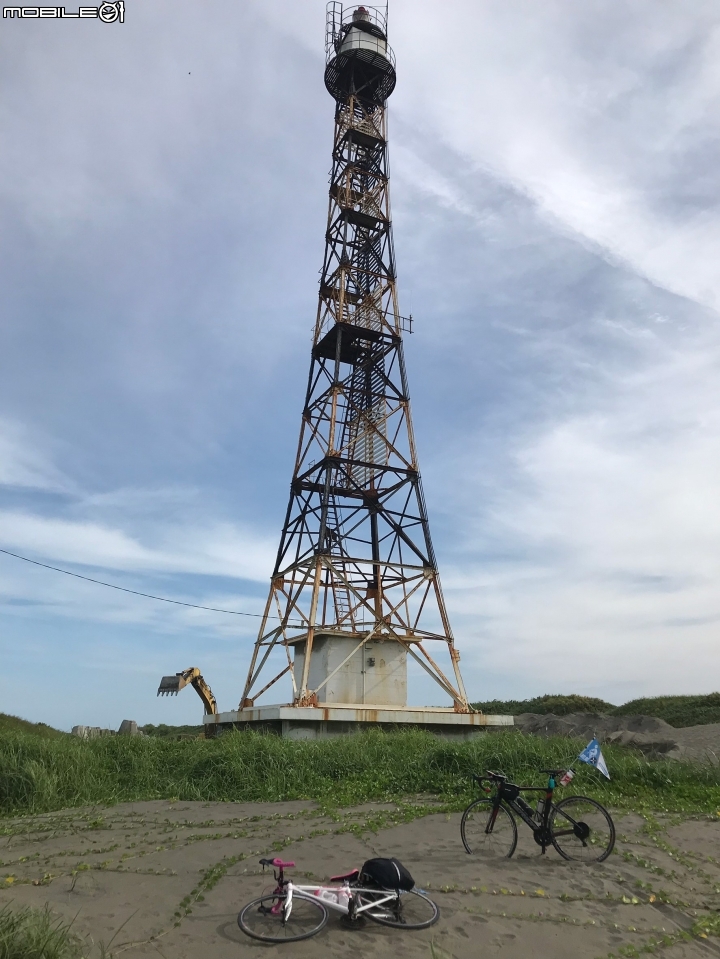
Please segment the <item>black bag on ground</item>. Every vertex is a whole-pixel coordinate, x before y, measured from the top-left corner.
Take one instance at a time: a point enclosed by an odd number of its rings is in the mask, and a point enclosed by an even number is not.
[[[359,879],[362,884],[375,885],[385,889],[409,891],[414,887],[415,883],[408,870],[396,858],[376,858],[366,861],[362,866]]]

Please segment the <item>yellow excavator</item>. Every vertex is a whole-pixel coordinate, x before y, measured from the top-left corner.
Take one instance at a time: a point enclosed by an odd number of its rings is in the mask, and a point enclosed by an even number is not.
[[[203,703],[205,714],[215,716],[218,712],[216,700],[209,686],[204,679],[198,667],[192,667],[172,675],[162,677],[157,693],[158,696],[177,695],[186,685],[192,685]]]

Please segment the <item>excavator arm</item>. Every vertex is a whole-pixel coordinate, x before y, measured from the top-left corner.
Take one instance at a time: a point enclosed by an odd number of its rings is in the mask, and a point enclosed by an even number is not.
[[[192,667],[174,675],[162,677],[157,694],[158,696],[171,695],[177,695],[181,689],[191,684],[203,702],[205,714],[216,715],[218,711],[215,698],[209,686],[204,679],[197,667]]]

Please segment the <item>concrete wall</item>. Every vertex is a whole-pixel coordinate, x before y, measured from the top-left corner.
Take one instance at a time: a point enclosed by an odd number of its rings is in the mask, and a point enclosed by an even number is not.
[[[363,645],[318,693],[318,703],[342,703],[405,706],[407,702],[407,652],[396,640],[373,640]],[[345,658],[358,644],[360,638],[326,633],[316,635],[314,639],[308,684],[309,689],[316,689],[320,684]],[[294,664],[295,681],[300,688],[305,654],[305,643],[296,643],[295,647]]]
[[[111,736],[115,736],[117,731],[98,727],[92,727],[85,725],[77,725],[72,728],[71,734],[84,739],[92,739],[100,737]]]
[[[84,739],[92,739],[100,737],[120,735],[139,736],[144,736],[145,734],[142,730],[138,729],[137,722],[129,720],[123,720],[118,731],[96,727],[92,727],[84,725],[77,725],[72,728],[71,734]]]

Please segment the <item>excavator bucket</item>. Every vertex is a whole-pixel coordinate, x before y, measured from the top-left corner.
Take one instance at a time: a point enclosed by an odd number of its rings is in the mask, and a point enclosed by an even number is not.
[[[205,681],[197,667],[191,667],[174,675],[162,677],[158,690],[157,696],[176,695],[188,685],[192,685],[195,690],[202,700],[206,714],[217,715],[217,704],[210,688]]]
[[[181,689],[188,683],[180,673],[175,675],[167,676],[162,677],[157,693],[158,696],[173,695],[177,695]]]

